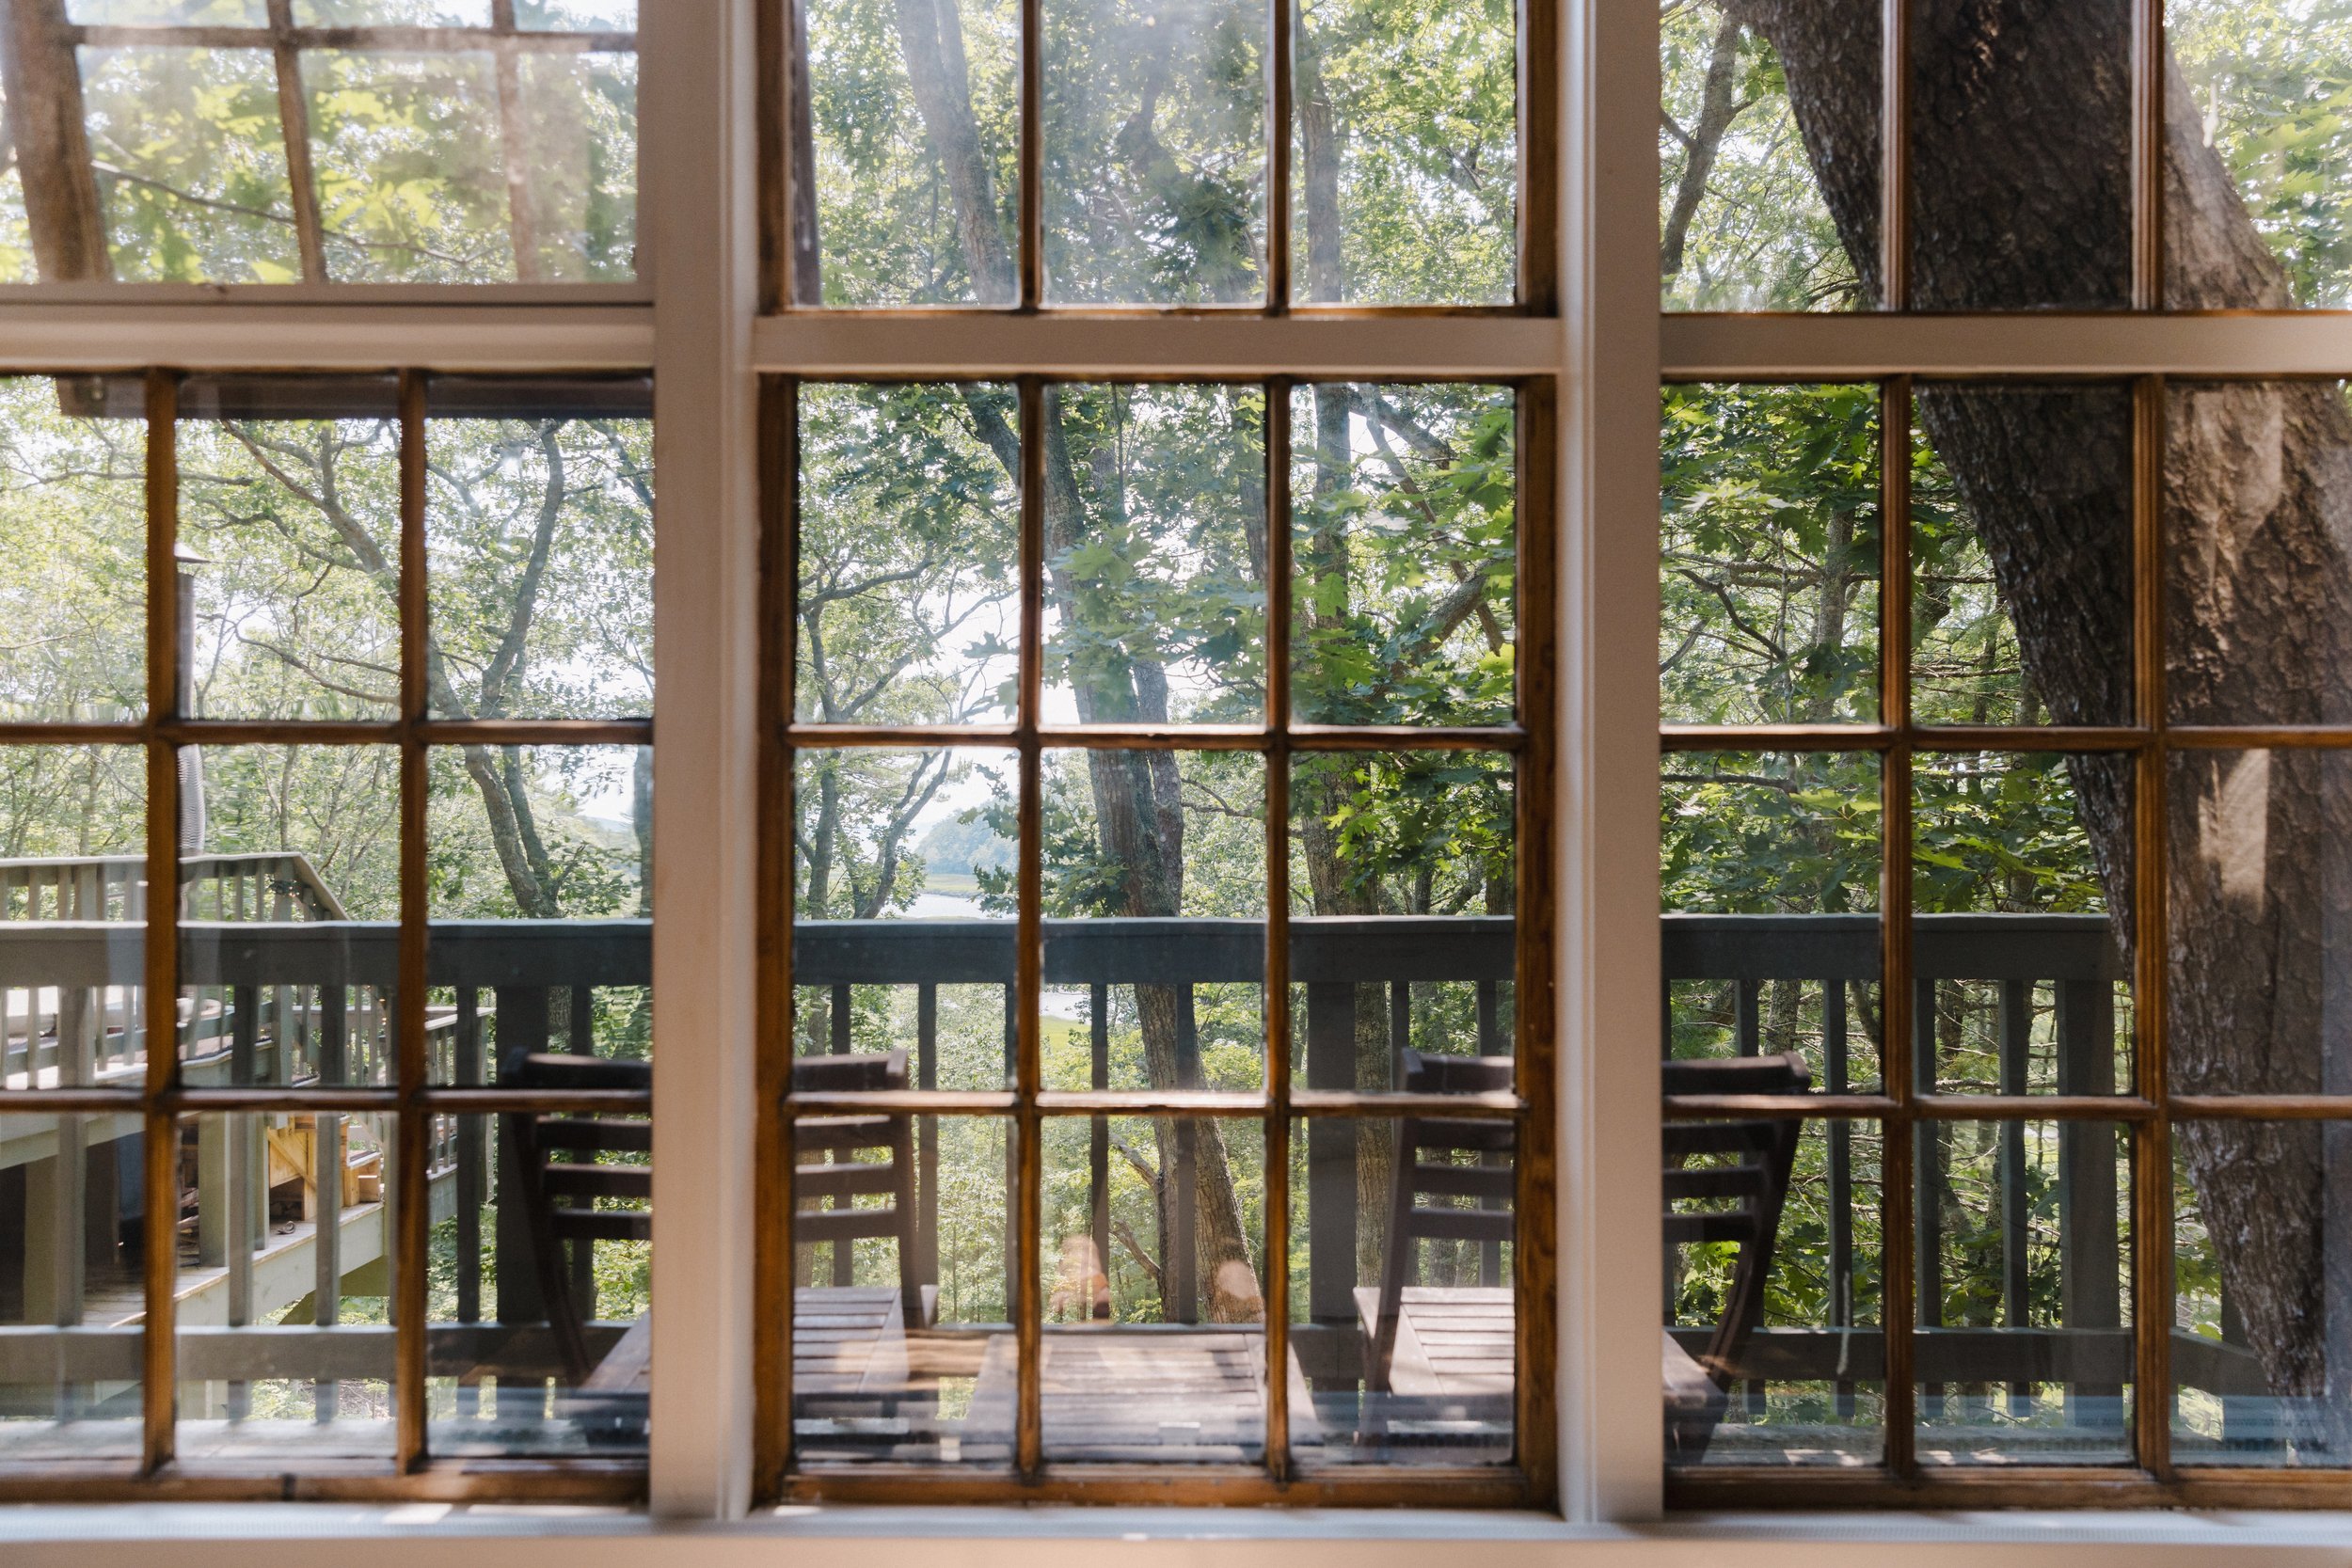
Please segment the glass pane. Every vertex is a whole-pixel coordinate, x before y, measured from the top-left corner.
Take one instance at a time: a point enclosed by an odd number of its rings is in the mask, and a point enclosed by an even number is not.
[[[999,385],[810,385],[800,392],[800,477],[795,713],[803,722],[862,723],[1010,723],[1019,703],[1019,415],[1012,388]]]
[[[1692,0],[1661,8],[1663,89],[1660,141],[1662,304],[1671,310],[1829,310],[1865,309],[1877,305],[1882,6],[1873,0],[1733,10],[1720,0]]]
[[[800,303],[811,305],[1011,304],[1017,297],[1019,7],[1011,0],[913,0],[889,8],[865,0],[804,0],[805,77],[794,89],[804,118],[794,139],[803,187],[791,220]]]
[[[427,1355],[428,1446],[437,1456],[627,1457],[645,1450],[650,1381],[650,1212],[652,1124],[644,1117],[614,1114],[548,1117],[516,1113],[436,1117],[429,1149],[436,1202],[429,1242]]]
[[[182,588],[194,611],[182,638],[182,708],[200,718],[389,719],[398,713],[399,437],[396,385],[390,377],[193,379],[183,387],[178,439]]]
[[[100,24],[154,24],[263,27],[268,24],[266,0],[65,0],[68,18],[74,23]]]
[[[493,114],[501,101],[498,68],[486,51],[405,55],[311,50],[301,56],[328,270],[340,281],[445,283],[512,281],[518,277],[517,256],[536,258],[538,245],[516,243],[531,236],[530,180],[513,181],[516,204],[510,207],[510,166],[531,167],[502,144]]]
[[[2113,1122],[1930,1122],[1916,1128],[1918,1299],[1918,1458],[1925,1465],[2122,1464],[2131,1457],[2131,1386],[2133,1376],[2131,1179],[2128,1132]]]
[[[2169,870],[2167,911],[2169,937],[2168,1047],[2172,1092],[2179,1094],[2302,1094],[2352,1092],[2352,1058],[2344,1049],[2344,1020],[2352,1015],[2340,892],[2346,841],[2344,825],[2352,813],[2352,753],[2330,750],[2174,751],[2168,759]]]
[[[1294,391],[1293,704],[1295,719],[1311,724],[1507,724],[1516,713],[1517,459],[1516,398],[1508,388],[1321,385]]]
[[[801,752],[796,758],[794,952],[796,1054],[804,1057],[906,1052],[909,1088],[1001,1091],[1014,1078],[1018,757],[1012,751],[891,750]],[[1078,1028],[1065,1018],[1057,1025],[1066,1036]]]
[[[1880,758],[1865,753],[1668,753],[1661,770],[1661,929],[1671,1059],[1691,1060],[1799,1053],[1807,1064],[1810,1086],[1826,1093],[1876,1092],[1882,1069],[1880,875]]]
[[[1488,304],[1514,299],[1517,263],[1518,100],[1516,40],[1512,11],[1474,0],[1436,0],[1411,8],[1368,0],[1318,0],[1295,10],[1294,292],[1300,302]]]
[[[1915,719],[1926,723],[2092,725],[2126,723],[2132,715],[2133,579],[2132,402],[2127,387],[1947,386],[1919,387],[1912,459],[1912,516]]]
[[[2133,760],[2127,752],[2069,754],[1936,754],[1915,761],[1915,1062],[1920,1092],[2085,1095],[2128,1092],[2131,1085],[2133,993],[2127,958],[2133,880]]]
[[[1053,722],[1260,722],[1263,715],[1265,510],[1263,394],[1254,388],[1140,385],[1050,388],[1047,392],[1048,462],[1065,464],[1068,486],[1049,477],[1044,671],[1046,720]]]
[[[0,669],[0,715],[18,721],[112,721],[136,718],[145,709],[145,440],[141,387],[132,378],[25,378],[0,379],[0,617],[34,635],[14,638]]]
[[[390,1115],[229,1115],[185,1117],[178,1123],[181,1215],[176,1302],[179,1456],[190,1464],[262,1461],[300,1464],[326,1458],[390,1456],[395,1441],[392,1259],[398,1247],[391,1207],[398,1143]]]
[[[101,1085],[140,1087],[146,1071],[146,1023],[141,988],[145,914],[146,756],[138,747],[0,747],[0,1088],[15,1090]]]
[[[572,384],[437,378],[430,386],[426,523],[432,712],[439,718],[599,719],[645,716],[651,712],[653,532],[651,388],[642,379]]]
[[[1297,1120],[1292,1130],[1290,1442],[1301,1471],[1357,1465],[1502,1465],[1513,1458],[1518,1317],[1514,1282],[1515,1132],[1512,1122],[1411,1117]]]
[[[141,1449],[144,1215],[144,1136],[138,1114],[99,1116],[0,1115],[0,1463],[27,1464],[135,1458]]]
[[[1514,845],[1515,780],[1509,757],[1477,752],[1335,752],[1293,759],[1291,821],[1293,1068],[1298,1086],[1314,1090],[1479,1092],[1510,1088],[1516,1023],[1514,974],[1517,860]]]
[[[490,26],[493,8],[491,0],[293,0],[293,16],[297,25],[379,25],[384,24],[483,27]]]
[[[2077,0],[2051,7],[1988,7],[1970,0],[1921,0],[1913,12],[1911,136],[1913,307],[1931,310],[2124,308],[2130,288],[2132,0]],[[1786,50],[1792,83],[1804,75],[1802,57]]]
[[[103,207],[114,276],[124,281],[278,283],[300,281],[302,269],[272,56],[266,51],[139,47],[80,50],[88,146]]]
[[[1664,388],[1661,431],[1662,499],[1661,671],[1664,721],[1720,724],[1866,721],[1877,719],[1880,441],[1877,388],[1867,386],[1692,385]]]
[[[1019,1285],[1009,1221],[1016,1178],[1014,1131],[1008,1120],[896,1115],[801,1123],[796,1152],[792,1400],[795,1466],[812,1470],[867,1463],[1009,1468],[1013,1459],[1018,1348],[1010,1321]],[[847,1082],[867,1081],[890,1057],[846,1057]]]
[[[638,62],[635,53],[564,54],[534,51],[521,54],[516,67],[515,107],[506,113],[507,156],[531,171],[525,190],[515,198],[530,225],[517,275],[528,282],[627,282],[635,278],[639,165],[637,134]]]
[[[2352,573],[2344,557],[2335,476],[2352,457],[2352,407],[2344,382],[2172,384],[2168,388],[2163,493],[2167,552],[2167,697],[2173,722],[2261,725],[2352,722]]]
[[[2342,1173],[2352,1166],[2352,1128],[2339,1121],[2174,1123],[2174,1311],[2169,1364],[2175,1389],[2171,1441],[2176,1463],[2192,1465],[2342,1467],[2347,1464],[2344,1380],[2344,1228],[2348,1223]]]
[[[2167,118],[2166,303],[2170,309],[2342,307],[2352,302],[2352,234],[2346,233],[2346,189],[2352,167],[2346,111],[2352,104],[2352,12],[2333,0],[2169,0],[2165,8],[2166,42],[2177,70],[2167,88],[2189,101]]]
[[[516,0],[516,27],[525,31],[605,30],[634,31],[638,24],[641,0]]]
[[[398,976],[399,756],[392,746],[345,748],[206,747],[183,751],[183,843],[199,847],[183,857],[181,947],[183,1073],[199,1085],[389,1085],[396,1080],[391,990]],[[325,934],[302,929],[324,922]]]
[[[1264,1455],[1265,1401],[1262,1124],[1254,1119],[1057,1117],[1043,1123],[1041,1251],[1043,1443],[1048,1463],[1253,1464]]]
[[[1667,1286],[1663,1383],[1668,1462],[1673,1465],[1852,1466],[1877,1462],[1884,1445],[1882,1212],[1883,1131],[1876,1122],[1669,1121],[1663,1128]],[[1708,1075],[1761,1063],[1710,1062],[1669,1069],[1670,1092],[1756,1091],[1757,1082],[1712,1084]]]
[[[0,285],[35,281],[39,274],[23,176],[13,156],[5,170],[0,170]],[[8,93],[5,81],[0,81],[0,116],[8,112]]]
[[[1265,116],[1263,53],[1268,26],[1263,0],[1050,0],[1043,6],[1043,186],[1046,287],[1050,300],[1064,304],[1236,304],[1263,298]]]
[[[1255,752],[1048,752],[1044,759],[1043,881],[1044,947],[1044,1085],[1049,1089],[1256,1090],[1263,1082],[1263,973],[1265,940],[1264,762]],[[1014,802],[1000,794],[993,810],[1001,819]]]
[[[644,1088],[650,1052],[651,911],[653,757],[651,747],[482,747],[435,749],[430,754],[427,857],[429,933],[428,1050],[434,1082],[530,1084],[554,1073],[594,1074],[593,1087]],[[528,1062],[549,1053],[599,1059],[595,1067]]]

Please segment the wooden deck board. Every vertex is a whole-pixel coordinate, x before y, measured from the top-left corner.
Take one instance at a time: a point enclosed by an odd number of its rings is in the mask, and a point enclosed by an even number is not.
[[[1451,1399],[1512,1395],[1516,1349],[1513,1293],[1508,1288],[1469,1287],[1407,1287],[1402,1291],[1394,1349],[1390,1365],[1390,1388],[1393,1394]],[[1367,1344],[1377,1341],[1380,1292],[1376,1285],[1357,1288],[1355,1298]]]
[[[1165,1328],[1049,1330],[1044,1338],[1041,1377],[1043,1439],[1049,1458],[1064,1462],[1253,1462],[1264,1449],[1264,1340],[1259,1332],[1204,1326],[1195,1332]],[[1017,1392],[1017,1344],[1010,1336],[992,1337],[982,1359],[965,1432],[967,1441],[1010,1442]],[[1319,1443],[1322,1435],[1302,1369],[1294,1354],[1289,1368],[1294,1443]]]

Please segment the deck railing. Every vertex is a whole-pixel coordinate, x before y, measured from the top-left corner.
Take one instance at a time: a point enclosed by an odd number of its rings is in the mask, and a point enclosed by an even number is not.
[[[233,1084],[302,1081],[389,1083],[388,998],[397,974],[398,931],[390,923],[248,919],[193,922],[183,938],[185,984],[221,1000],[213,1033],[188,1058],[191,1078]],[[1365,1088],[1359,1036],[1421,1049],[1507,1053],[1514,937],[1508,917],[1294,919],[1292,960],[1305,1088]],[[495,1083],[498,1058],[520,1051],[599,1051],[600,993],[651,983],[650,923],[636,921],[437,923],[428,952],[436,1083]],[[1938,987],[1966,981],[1998,1000],[2002,1088],[2024,1087],[2026,1036],[2041,994],[2054,998],[2058,1090],[2083,1094],[2115,1086],[2117,955],[2102,917],[1921,916],[1916,923],[1917,1017],[1931,1031]],[[1878,976],[1878,927],[1870,916],[1666,916],[1662,927],[1668,1008],[1698,982],[1726,997],[1732,1050],[1767,1049],[1769,986],[1792,981],[1819,988],[1819,1090],[1865,1089],[1871,1024],[1853,990]],[[2086,1148],[2062,1153],[2057,1225],[2065,1307],[2058,1324],[2026,1323],[2021,1298],[2004,1326],[1923,1333],[1917,1369],[1924,1384],[2064,1383],[2085,1395],[2116,1388],[2129,1377],[2131,1331],[2122,1326],[2115,1162]],[[938,1086],[940,987],[1001,988],[1009,1053],[1016,933],[1010,924],[968,920],[803,924],[794,940],[803,1039],[822,1051],[852,1048],[852,999],[860,987],[897,987],[914,994],[912,1046],[917,1086]],[[1045,987],[1088,994],[1093,1083],[1109,1085],[1111,990],[1141,984],[1176,990],[1178,1074],[1200,1081],[1195,988],[1263,980],[1263,926],[1246,920],[1046,922]],[[497,1299],[486,1300],[480,1218],[495,1203],[498,1151],[487,1117],[437,1126],[433,1143],[436,1213],[458,1216],[458,1322],[430,1328],[432,1366],[555,1370],[537,1319],[527,1240],[502,1207],[491,1243]],[[1321,1117],[1307,1124],[1304,1227],[1312,1298],[1298,1341],[1311,1376],[1345,1376],[1353,1357],[1358,1207],[1355,1129]],[[116,912],[132,895],[113,891],[108,920],[74,918],[100,906],[64,900],[52,884],[0,928],[0,987],[64,994],[134,983],[136,928]],[[1876,1328],[1853,1323],[1855,1169],[1847,1124],[1829,1122],[1826,1169],[1829,1269],[1840,1315],[1814,1327],[1767,1327],[1748,1357],[1756,1380],[1831,1383],[1878,1357]],[[350,1376],[390,1360],[389,1330],[335,1330],[307,1353],[281,1330],[207,1330],[191,1364],[213,1377]],[[128,1353],[97,1330],[0,1330],[0,1384],[101,1375]],[[2265,1392],[2249,1351],[2177,1335],[2174,1367],[2182,1384],[2229,1396]],[[1174,1172],[1165,1317],[1186,1322],[1197,1313],[1189,1180]],[[925,1278],[938,1279],[939,1148],[930,1117],[919,1119],[917,1241]],[[1443,983],[1465,990],[1450,1039],[1431,1039],[1413,988]],[[2004,1227],[2003,1279],[2025,1267],[2023,1227]],[[1923,1233],[1920,1301],[1936,1301],[1937,1246]],[[1094,1193],[1106,1191],[1108,1149],[1099,1123],[1089,1148]],[[1928,1147],[1920,1163],[1921,1201],[1947,1179]],[[2014,1165],[2003,1172],[2005,1202],[2023,1196]],[[239,909],[234,880],[223,878],[219,908]]]

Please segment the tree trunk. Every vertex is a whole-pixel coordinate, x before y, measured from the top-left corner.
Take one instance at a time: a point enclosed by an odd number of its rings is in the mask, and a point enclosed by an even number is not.
[[[2124,0],[1925,0],[1915,26],[1922,69],[1915,84],[1915,304],[1943,309],[2121,306],[2128,285],[2129,13]],[[2352,707],[2352,579],[2343,552],[2352,515],[2352,420],[2333,385],[2274,383],[2177,387],[2169,391],[2163,505],[2170,550],[2166,596],[2171,717],[2182,721],[2341,721]],[[2176,752],[2168,777],[2169,1067],[2175,1092],[2306,1091],[2352,1087],[2345,964],[2328,941],[2352,912],[2345,845],[2346,768],[2328,752]],[[2058,724],[2124,718],[2132,587],[2128,553],[2108,544],[2130,498],[2130,421],[2090,391],[1924,389],[1918,410],[1985,542],[2034,687]],[[2341,1226],[2347,1169],[2315,1124],[2182,1123],[2175,1131],[2231,1296],[2275,1395],[2311,1402],[2293,1416],[2298,1444],[2344,1450],[2347,1382],[2347,1259]],[[1863,278],[1876,287],[1876,84],[1863,67],[1861,5],[1834,19],[1801,0],[1741,0],[1732,8],[1781,53],[1800,129],[1836,226]],[[2291,293],[2202,130],[2193,95],[2167,61],[2167,302],[2208,308],[2283,306]],[[2072,770],[2123,953],[2133,950],[2129,763],[2075,759]]]

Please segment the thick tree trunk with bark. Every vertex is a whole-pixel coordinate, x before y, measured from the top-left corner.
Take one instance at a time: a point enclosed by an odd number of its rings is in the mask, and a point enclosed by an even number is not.
[[[1947,309],[2122,306],[2129,291],[2129,13],[2124,0],[1925,0],[1915,24],[1914,303]],[[2351,419],[2335,386],[2276,383],[2172,388],[2168,397],[2164,506],[2169,555],[2166,610],[2171,717],[2184,721],[2341,721],[2352,707]],[[2292,752],[2178,753],[2169,774],[2169,1064],[2175,1093],[2352,1088],[2342,938],[2352,911],[2344,827],[2352,797],[2341,758]],[[2127,716],[2131,577],[2121,522],[2129,504],[2130,423],[2113,396],[2079,390],[1922,389],[1918,412],[1986,543],[2031,679],[2057,722],[2113,721]],[[2273,1391],[2335,1413],[2296,1415],[2296,1441],[2344,1451],[2352,1328],[2352,1269],[2343,1230],[2352,1170],[2315,1124],[2181,1124],[2175,1130],[2231,1297]],[[1877,84],[1856,44],[1869,5],[1739,0],[1731,9],[1780,52],[1800,129],[1837,228],[1867,285],[1877,286]],[[2290,292],[2203,132],[2186,83],[2167,62],[2167,293],[2173,306],[2282,306]],[[2072,771],[2124,953],[2133,949],[2128,767],[2076,761]]]

